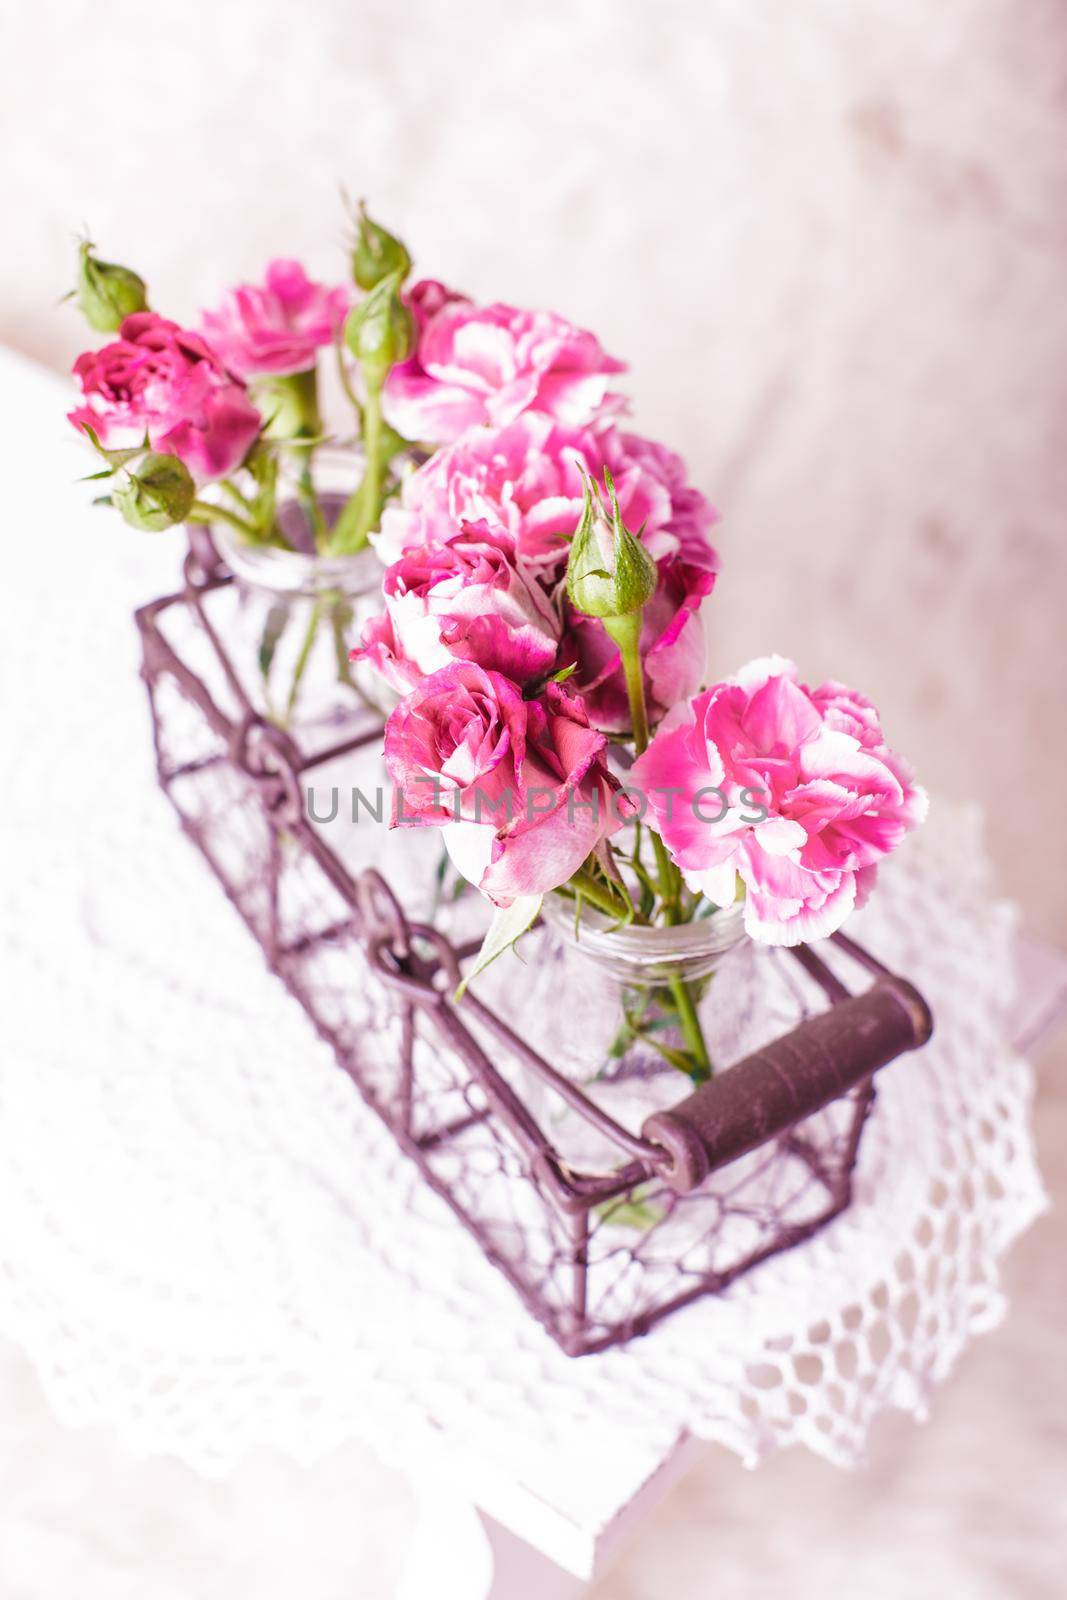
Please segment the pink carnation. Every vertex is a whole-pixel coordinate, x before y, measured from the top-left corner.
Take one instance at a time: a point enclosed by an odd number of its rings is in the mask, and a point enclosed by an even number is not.
[[[624,364],[606,355],[595,336],[549,311],[527,311],[499,303],[480,308],[436,285],[416,284],[408,296],[420,331],[414,357],[390,373],[384,392],[385,418],[405,438],[441,444],[452,441],[469,428],[483,423],[503,427],[527,410],[542,411],[568,426],[579,427],[599,422],[621,410],[621,398],[610,389],[611,376],[625,370]]]
[[[565,563],[570,540],[580,519],[583,495],[582,468],[601,481],[606,466],[613,475],[624,520],[633,529],[643,528],[643,541],[655,559],[707,546],[707,530],[716,515],[698,491],[686,487],[681,459],[659,444],[609,428],[598,431],[566,427],[539,413],[526,412],[503,429],[474,428],[407,478],[398,502],[385,509],[377,551],[386,563],[396,560],[406,548],[441,539],[462,520],[483,521],[506,528],[514,540],[520,561],[542,568],[546,583],[558,578]]]
[[[555,664],[561,626],[558,614],[541,587],[518,570],[512,536],[485,524],[466,523],[439,542],[409,549],[383,575],[385,614],[366,623],[361,647],[352,652],[353,659],[368,660],[404,695],[424,677],[458,659],[472,660],[523,685],[548,674]]]
[[[708,530],[718,519],[718,514],[701,492],[688,483],[685,463],[680,455],[663,444],[630,432],[620,434],[621,445],[630,466],[657,480],[665,487],[670,499],[670,531],[676,541],[676,550],[693,567],[717,570],[718,559],[708,540]]]
[[[339,334],[350,303],[349,291],[342,287],[327,287],[310,280],[299,262],[279,258],[268,264],[263,285],[239,285],[229,291],[219,309],[202,313],[202,330],[228,367],[243,377],[292,374],[314,367],[318,349],[333,342]]]
[[[516,897],[546,893],[568,881],[600,841],[616,831],[632,808],[618,793],[603,764],[604,736],[590,729],[579,702],[551,682],[541,698],[527,702],[517,684],[472,662],[455,662],[424,680],[391,714],[385,732],[385,760],[396,788],[393,826],[443,826],[445,844],[461,872],[498,905],[509,905]]]
[[[79,357],[73,370],[86,402],[68,415],[78,428],[90,427],[105,448],[131,448],[143,443],[146,433],[153,450],[179,457],[199,482],[226,476],[241,464],[263,423],[243,384],[235,380],[203,338],[152,312],[138,312],[124,319],[117,340]]]
[[[745,924],[752,937],[770,944],[793,944],[830,935],[870,891],[878,864],[924,818],[927,801],[904,762],[886,747],[876,711],[868,701],[835,683],[811,691],[799,683],[793,663],[772,658],[753,662],[730,681],[715,685],[669,715],[632,771],[632,781],[648,796],[651,820],[689,884],[720,906],[734,901],[737,874],[746,887]],[[730,807],[720,819],[721,805],[720,789]]]

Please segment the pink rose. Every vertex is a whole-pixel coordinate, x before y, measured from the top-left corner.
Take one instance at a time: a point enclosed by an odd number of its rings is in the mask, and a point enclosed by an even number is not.
[[[263,375],[286,375],[314,368],[318,348],[331,344],[339,334],[350,304],[350,292],[344,287],[327,287],[310,280],[299,262],[279,258],[268,264],[263,285],[239,285],[229,291],[219,309],[202,313],[201,322],[204,334],[229,368],[245,378]]]
[[[471,660],[522,685],[549,674],[555,665],[561,624],[558,614],[539,584],[526,578],[517,566],[513,539],[506,531],[468,522],[439,542],[410,549],[384,573],[385,616],[371,619],[364,627],[362,646],[352,652],[353,659],[365,659],[375,666],[393,687],[405,694],[425,677],[457,659]]]
[[[704,678],[707,651],[700,607],[716,583],[717,561],[714,550],[705,543],[700,565],[685,561],[679,554],[659,562],[659,582],[655,593],[643,610],[640,644],[649,717],[654,727],[675,705],[697,691]],[[577,662],[577,670],[569,684],[581,697],[594,727],[615,734],[630,727],[629,703],[619,649],[599,620],[576,612],[568,603],[565,609],[565,636],[560,660]]]
[[[615,832],[632,809],[610,779],[602,760],[605,738],[589,728],[580,703],[558,685],[549,683],[542,698],[526,702],[519,687],[506,677],[469,662],[454,662],[423,681],[391,714],[385,732],[385,760],[395,786],[393,826],[444,826],[444,842],[460,871],[497,905],[509,905],[516,897],[546,893],[567,881],[601,840]]]
[[[408,296],[420,330],[414,357],[390,373],[383,395],[385,418],[405,438],[442,444],[453,441],[469,428],[483,423],[503,427],[527,410],[544,412],[567,426],[580,427],[599,422],[621,410],[622,398],[609,389],[610,376],[625,370],[624,364],[606,355],[594,335],[547,311],[527,311],[499,303],[480,308],[436,285],[416,284]]]
[[[469,303],[468,297],[447,287],[438,280],[421,279],[404,291],[404,298],[415,319],[417,334],[420,339],[428,322],[447,305],[458,303]]]
[[[398,502],[386,508],[376,544],[383,561],[394,562],[408,546],[433,542],[462,521],[486,521],[509,530],[521,562],[541,568],[546,584],[560,577],[572,536],[581,516],[583,494],[582,467],[600,482],[606,466],[612,473],[626,526],[643,530],[643,542],[656,560],[677,552],[682,545],[707,544],[706,531],[716,515],[697,491],[685,488],[680,459],[653,442],[609,428],[598,431],[566,427],[541,414],[528,412],[501,429],[474,428],[407,478]]]
[[[737,874],[746,887],[745,924],[752,937],[769,944],[792,944],[828,936],[867,895],[874,882],[876,866],[925,815],[927,800],[901,759],[886,747],[875,708],[840,685],[828,684],[813,692],[799,683],[793,663],[772,658],[753,662],[731,681],[715,685],[669,715],[632,771],[631,781],[648,796],[651,820],[689,884],[720,906],[733,902]]]
[[[73,370],[86,402],[68,415],[78,428],[91,427],[105,448],[132,448],[142,443],[147,433],[152,449],[179,457],[201,483],[227,475],[240,465],[261,428],[261,418],[242,383],[235,380],[200,336],[152,312],[138,312],[124,319],[118,340],[78,357]]]

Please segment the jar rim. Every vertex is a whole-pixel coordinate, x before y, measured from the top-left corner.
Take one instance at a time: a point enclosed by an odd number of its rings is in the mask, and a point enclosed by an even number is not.
[[[298,551],[278,545],[261,545],[248,542],[226,523],[219,521],[211,524],[211,537],[219,556],[237,580],[243,585],[278,596],[315,598],[333,588],[350,598],[380,589],[383,566],[375,550],[370,546],[352,554],[328,555]]]
[[[278,545],[256,545],[243,540],[235,530],[221,522],[211,524],[212,539],[225,565],[242,584],[280,596],[315,598],[330,589],[337,589],[347,596],[358,596],[380,588],[383,567],[375,551],[371,546],[349,555],[325,555],[295,551]]]
[[[554,933],[569,938],[578,949],[585,948],[590,955],[642,964],[650,960],[673,960],[709,956],[724,952],[744,937],[744,902],[739,901],[687,923],[653,926],[617,923],[598,910],[583,903],[576,931],[574,903],[562,896],[548,894],[542,905],[542,916]]]

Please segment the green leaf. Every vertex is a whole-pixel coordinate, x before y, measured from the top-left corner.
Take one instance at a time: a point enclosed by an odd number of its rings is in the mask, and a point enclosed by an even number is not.
[[[657,897],[657,888],[643,864],[636,857],[631,860],[630,865],[638,879],[641,887],[639,906],[640,914],[647,919],[650,918],[655,908]]]
[[[692,1058],[684,1052],[675,1048],[668,1046],[654,1037],[653,1030],[647,1029],[641,1029],[639,1036],[662,1056],[669,1064],[695,1081],[695,1070]]]
[[[471,981],[508,948],[529,928],[540,912],[543,895],[520,896],[509,907],[496,909],[491,923],[473,965],[456,990],[454,999],[461,999]]]
[[[243,465],[250,473],[257,483],[274,482],[277,476],[278,464],[277,456],[272,448],[260,435],[253,443],[245,457]]]
[[[266,617],[258,649],[258,666],[265,681],[269,676],[276,649],[291,615],[290,607],[282,601],[271,606]]]
[[[639,1189],[632,1192],[630,1196],[604,1202],[594,1208],[594,1212],[603,1223],[647,1232],[667,1215],[666,1206],[660,1203],[652,1203],[644,1197],[647,1192]]]
[[[379,453],[380,458],[383,464],[389,462],[402,452],[411,448],[411,442],[398,433],[387,423],[383,422],[381,430]]]
[[[144,444],[134,447],[115,450],[106,449],[101,443],[97,434],[90,424],[84,422],[79,425],[96,450],[109,464],[113,470],[125,465],[130,461],[144,454],[150,447],[146,436]]]
[[[563,668],[549,677],[546,682],[558,683],[562,683],[566,681],[577,672],[578,668],[577,661],[569,666]]]

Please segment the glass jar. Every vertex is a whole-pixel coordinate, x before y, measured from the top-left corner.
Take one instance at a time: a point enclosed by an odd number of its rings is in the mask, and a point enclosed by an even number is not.
[[[761,1041],[755,952],[745,933],[741,903],[677,926],[621,926],[587,906],[576,923],[574,901],[550,894],[542,907],[543,926],[524,954],[529,981],[519,1006],[518,1032],[557,1070],[631,1132],[638,1132],[647,1116],[684,1098],[704,1076],[691,1048],[692,1022],[685,1014],[691,1006],[715,1071],[723,1070]],[[546,1130],[570,1165],[595,1170],[619,1164],[620,1150],[549,1090],[531,1089]],[[506,958],[488,970],[500,981]],[[515,985],[511,974],[511,1013],[515,1008]]]
[[[344,737],[347,726],[369,712],[382,717],[391,707],[378,675],[348,660],[349,651],[359,641],[364,621],[381,610],[382,565],[370,546],[353,555],[329,556],[317,553],[308,517],[293,485],[284,481],[279,485],[278,525],[292,548],[246,542],[227,522],[214,523],[211,534],[219,556],[236,580],[232,611],[218,631],[254,707],[273,722],[316,747]],[[312,463],[312,479],[326,525],[332,526],[360,478],[362,463],[358,453],[318,448]]]

